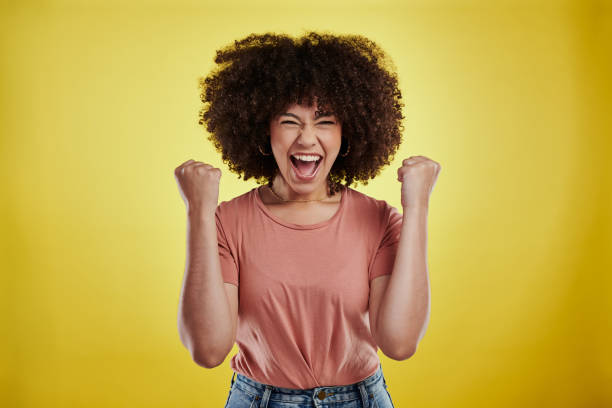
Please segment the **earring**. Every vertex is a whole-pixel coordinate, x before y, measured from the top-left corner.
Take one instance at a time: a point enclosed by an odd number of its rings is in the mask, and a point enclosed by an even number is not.
[[[271,153],[267,153],[263,152],[263,151],[260,145],[258,143],[257,146],[262,155],[267,156],[271,155]]]
[[[347,138],[347,149],[345,153],[339,155],[342,157],[346,157],[350,150],[350,140],[349,142]]]

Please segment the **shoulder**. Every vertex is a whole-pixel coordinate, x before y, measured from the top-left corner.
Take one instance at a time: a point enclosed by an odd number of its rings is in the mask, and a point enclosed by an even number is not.
[[[401,226],[402,220],[402,215],[384,199],[379,199],[357,191],[350,188],[350,198],[349,202],[351,206],[350,217],[348,217],[352,228],[360,232],[360,236],[367,240],[372,247],[378,248],[382,242],[390,242],[389,240],[395,238]]]
[[[224,200],[219,203],[216,208],[215,213],[218,222],[221,222],[223,226],[227,228],[232,227],[236,227],[238,222],[241,218],[248,217],[248,212],[255,198],[253,194],[257,194],[256,188],[254,188],[229,200]]]
[[[351,204],[354,208],[355,212],[361,215],[366,216],[370,219],[374,218],[384,222],[394,210],[398,210],[383,199],[378,199],[348,187],[348,192],[350,195],[350,200]]]
[[[219,202],[217,209],[218,212],[226,212],[231,211],[237,209],[243,208],[249,205],[249,201],[253,198],[252,196],[257,193],[257,187],[250,190],[233,198]]]

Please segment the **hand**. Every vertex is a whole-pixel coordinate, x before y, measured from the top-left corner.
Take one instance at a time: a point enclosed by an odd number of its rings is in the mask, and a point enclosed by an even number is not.
[[[182,197],[187,208],[188,213],[201,212],[208,214],[214,214],[218,203],[219,187],[221,174],[221,170],[205,163],[192,160],[188,160],[176,168],[174,172],[179,188]]]
[[[401,201],[403,208],[418,206],[423,206],[427,207],[429,203],[429,197],[434,186],[441,168],[440,164],[424,156],[412,156],[407,159],[403,160],[402,165],[398,170],[398,181],[402,182],[401,195]]]

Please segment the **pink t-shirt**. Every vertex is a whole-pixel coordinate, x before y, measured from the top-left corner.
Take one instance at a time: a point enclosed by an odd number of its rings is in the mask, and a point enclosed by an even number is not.
[[[223,280],[239,287],[239,308],[237,335],[238,353],[231,358],[230,366],[234,371],[262,383],[280,387],[306,389],[321,386],[345,385],[359,382],[375,372],[379,364],[376,344],[370,332],[368,308],[370,279],[391,273],[396,255],[403,217],[395,207],[350,188],[343,189],[338,210],[329,220],[309,225],[299,225],[283,221],[270,212],[264,204],[257,187],[229,201],[222,201],[216,208],[218,243]]]

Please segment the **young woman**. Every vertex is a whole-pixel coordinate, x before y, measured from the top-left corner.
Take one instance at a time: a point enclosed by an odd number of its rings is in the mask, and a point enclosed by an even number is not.
[[[402,102],[397,79],[384,52],[373,42],[359,35],[336,35],[311,32],[299,38],[269,33],[249,36],[216,52],[217,69],[200,81],[203,106],[199,115],[224,163],[245,180],[254,178],[260,186],[218,205],[220,169],[190,159],[174,170],[188,213],[188,252],[177,318],[181,340],[197,364],[211,369],[223,362],[236,341],[240,351],[231,358],[232,377],[226,408],[295,408],[331,405],[338,407],[393,407],[376,349],[393,359],[402,361],[414,354],[429,322],[430,296],[426,256],[428,202],[441,165],[421,155],[405,159],[397,172],[403,213],[384,202],[350,188],[351,183],[374,178],[392,159],[401,141]]]

